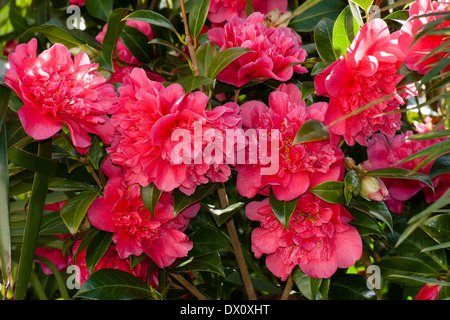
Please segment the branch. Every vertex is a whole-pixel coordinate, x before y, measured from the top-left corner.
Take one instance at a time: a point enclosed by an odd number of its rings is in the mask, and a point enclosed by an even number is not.
[[[172,273],[171,274],[172,278],[173,277],[179,282],[188,290],[195,296],[200,300],[208,300],[198,289],[189,282],[182,276],[178,274]]]
[[[190,57],[191,57],[192,63],[194,70],[194,75],[196,76],[200,75],[199,70],[198,63],[196,58],[195,49],[192,41],[192,37],[189,30],[188,22],[184,1],[180,0],[180,4],[183,20],[184,28],[185,30],[186,42],[188,49]]]

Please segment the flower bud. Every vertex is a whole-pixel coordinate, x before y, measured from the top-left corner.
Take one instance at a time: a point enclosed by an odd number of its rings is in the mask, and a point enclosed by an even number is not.
[[[389,195],[388,191],[382,180],[376,177],[364,176],[361,179],[361,188],[360,195],[365,199],[369,201],[382,201],[388,199]]]

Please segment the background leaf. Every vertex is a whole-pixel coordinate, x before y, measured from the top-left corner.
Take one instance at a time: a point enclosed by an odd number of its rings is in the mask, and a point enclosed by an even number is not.
[[[333,62],[337,60],[339,56],[334,50],[333,45],[333,33],[334,21],[327,18],[323,18],[317,25],[314,30],[314,38],[318,54],[323,61],[328,62]]]
[[[76,233],[81,223],[85,216],[88,209],[92,203],[97,197],[99,193],[98,191],[83,191],[68,201],[61,209],[61,216],[64,222],[71,233]]]
[[[269,196],[269,202],[272,209],[279,222],[280,222],[286,230],[290,220],[296,208],[297,204],[299,200],[299,197],[290,201],[277,200],[271,188]]]

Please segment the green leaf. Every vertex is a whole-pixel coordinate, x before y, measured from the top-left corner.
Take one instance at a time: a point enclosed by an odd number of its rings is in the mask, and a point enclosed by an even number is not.
[[[201,200],[216,191],[219,185],[211,182],[206,184],[200,185],[196,187],[196,191],[190,196],[186,195],[177,189],[175,189],[173,193],[174,211],[174,216],[178,215],[182,211],[189,206],[200,201]]]
[[[189,75],[184,77],[177,81],[175,82],[182,86],[186,93],[190,92],[203,85],[208,84],[214,83],[216,82],[208,78],[201,76],[199,76]]]
[[[450,173],[450,154],[446,154],[437,158],[433,163],[430,169],[429,173],[429,177],[432,179],[437,176],[444,174]]]
[[[189,240],[193,242],[193,247],[191,251],[189,251],[188,256],[194,257],[206,254],[215,253],[222,251],[226,251],[233,252],[229,242],[229,239],[227,239],[223,236],[216,230],[209,228],[203,228],[189,235]]]
[[[322,18],[326,18],[331,20],[335,20],[336,18],[343,9],[345,7],[345,3],[341,1],[319,0],[308,0],[301,4],[293,13],[293,16],[288,26],[298,32],[309,32],[313,31],[316,26]]]
[[[21,300],[25,298],[28,285],[30,278],[36,245],[39,233],[40,225],[46,197],[48,184],[48,176],[42,173],[36,172],[34,178],[31,194],[30,202],[28,210],[25,228],[20,256],[18,274],[16,285],[15,300]],[[52,142],[51,144],[51,139],[39,142],[38,156],[45,158],[51,158]]]
[[[65,281],[59,270],[51,260],[47,258],[42,256],[36,255],[35,258],[45,264],[52,272],[57,282],[59,291],[60,291],[61,295],[64,300],[69,300],[71,299],[67,290],[67,286]]]
[[[333,37],[333,33],[334,21],[327,18],[323,18],[317,25],[314,30],[314,38],[316,45],[317,51],[321,59],[325,62],[332,62],[336,61],[339,57],[333,48],[333,43],[332,41]]]
[[[109,232],[100,231],[92,240],[87,248],[85,258],[86,262],[86,266],[90,274],[92,274],[96,266],[108,249],[112,240],[113,233]]]
[[[297,204],[299,200],[299,197],[290,201],[286,201],[278,200],[271,189],[269,195],[269,202],[272,209],[275,215],[279,221],[283,226],[286,230],[289,223],[290,219],[296,208]]]
[[[398,276],[416,276],[428,278],[432,280],[436,279],[439,275],[439,272],[432,267],[425,263],[421,260],[417,258],[408,257],[402,256],[394,256],[392,257],[386,257],[376,263],[380,268],[381,276],[386,279],[401,285],[410,286],[416,286],[421,284],[423,282],[415,280],[406,278],[401,278]]]
[[[345,204],[344,189],[344,183],[340,181],[326,181],[315,186],[309,189],[308,191],[314,194],[318,197],[327,202],[337,204]]]
[[[181,272],[192,272],[201,271],[212,272],[217,274],[225,278],[225,275],[222,264],[220,256],[218,252],[211,253],[202,255],[191,258],[184,262],[179,264],[174,271]]]
[[[368,288],[367,284],[367,280],[364,276],[356,274],[346,274],[344,275],[340,275],[334,276],[330,284],[329,298],[335,300],[372,300],[376,299],[376,293],[372,290]]]
[[[433,184],[429,176],[425,174],[416,172],[412,173],[410,170],[401,168],[387,168],[383,169],[378,169],[369,171],[363,175],[368,176],[386,178],[401,179],[416,180],[420,181],[424,183],[434,190]]]
[[[212,213],[214,219],[219,227],[231,217],[235,212],[241,208],[244,204],[243,202],[238,202],[233,204],[232,204],[225,208],[221,209],[216,209],[215,207],[208,205],[206,207],[207,210]]]
[[[141,185],[140,191],[141,195],[141,199],[144,205],[150,213],[154,216],[155,214],[155,209],[158,202],[162,193],[162,191],[157,189],[153,182],[148,185],[144,187],[142,186]]]
[[[347,172],[344,178],[344,195],[347,203],[347,205],[353,196],[358,196],[360,192],[361,188],[361,183],[360,178],[358,174],[355,170],[349,170],[351,171]]]
[[[215,43],[211,41],[206,41],[200,45],[197,49],[196,52],[196,56],[199,69],[199,74],[202,76],[206,77],[208,68],[211,63],[212,59],[216,56],[217,52],[217,47]]]
[[[189,30],[191,34],[193,40],[194,46],[196,46],[197,38],[201,31],[205,23],[208,13],[211,0],[198,0],[194,2],[189,14],[188,22],[189,26]]]
[[[232,48],[228,48],[224,50],[219,52],[212,60],[210,65],[208,69],[207,76],[210,79],[215,79],[220,72],[231,63],[238,58],[242,56],[247,53],[252,52],[252,50],[247,48],[239,47],[234,47]]]
[[[146,64],[152,62],[154,58],[153,55],[153,45],[149,44],[149,40],[147,36],[138,29],[128,25],[124,25],[120,37],[123,43],[127,48],[140,63]]]
[[[326,126],[322,123],[317,120],[313,119],[308,119],[310,120],[305,121],[299,129],[296,134],[292,143],[293,146],[302,143],[317,141],[325,140],[330,138],[329,132]]]
[[[327,299],[327,296],[322,296],[323,292],[328,292],[329,279],[315,278],[309,276],[304,273],[300,268],[296,267],[292,273],[293,279],[302,294],[309,300],[323,300]],[[322,289],[326,289],[325,291]]]
[[[125,17],[129,10],[124,8],[120,8],[115,10],[110,14],[107,22],[108,26],[103,40],[103,47],[96,59],[94,61],[100,65],[98,66],[109,70],[112,72],[114,71],[112,60],[113,54],[123,28],[126,22],[121,20]]]
[[[349,6],[347,6],[341,13],[336,20],[333,29],[333,39],[332,37],[333,48],[337,56],[345,55],[347,49],[351,44],[354,37],[360,28],[359,24],[354,17]]]
[[[7,110],[11,91],[6,87],[0,84],[0,255],[2,279],[2,284],[6,287],[12,286],[11,265],[11,246],[10,225],[9,216],[10,212],[9,203],[9,192],[8,159],[8,153],[6,124],[4,122],[5,115]]]
[[[371,216],[385,223],[393,233],[393,222],[391,214],[389,210],[383,201],[368,201],[364,199],[359,197],[355,197],[350,201],[349,206],[354,208]]]
[[[360,6],[366,12],[368,12],[369,8],[372,6],[373,2],[373,0],[352,0],[352,1]]]
[[[439,243],[443,243],[450,240],[450,213],[442,213],[429,218],[422,223],[420,227],[432,238]]]
[[[415,134],[407,138],[409,140],[428,140],[441,138],[446,137],[450,137],[450,130],[446,129],[442,130],[434,130],[418,134]]]
[[[127,272],[120,270],[105,268],[93,273],[85,282],[79,291],[75,295],[74,297],[98,300],[131,300],[135,299],[142,300],[152,300],[157,299],[155,292],[138,278]]]
[[[86,0],[85,6],[89,14],[96,18],[100,19],[104,21],[108,21],[108,19],[113,10],[113,1],[111,0]]]
[[[69,230],[72,234],[76,233],[81,223],[85,216],[87,211],[92,203],[97,197],[99,195],[99,191],[96,192],[92,191],[84,191],[71,199],[62,207],[60,212],[63,220]]]
[[[373,217],[362,212],[346,206],[346,208],[354,219],[348,222],[352,225],[358,230],[358,232],[361,236],[376,235],[382,238],[387,238],[381,226]]]
[[[156,12],[148,10],[139,10],[133,12],[122,19],[125,20],[134,20],[146,22],[151,24],[152,25],[159,26],[168,29],[172,31],[180,38],[181,38],[181,36],[177,31],[170,21],[167,18],[160,14]]]

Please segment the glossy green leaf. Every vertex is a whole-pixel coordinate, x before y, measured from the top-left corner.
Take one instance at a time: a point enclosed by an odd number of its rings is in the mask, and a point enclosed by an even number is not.
[[[186,93],[190,92],[205,84],[211,84],[216,82],[210,79],[202,76],[199,76],[189,75],[184,77],[177,81],[175,82],[181,85],[184,89]]]
[[[332,38],[333,48],[337,56],[345,55],[347,49],[351,44],[354,37],[360,28],[359,24],[354,17],[349,6],[347,6],[340,14],[336,20],[333,29],[333,36]]]
[[[212,272],[217,274],[225,278],[225,273],[222,264],[220,256],[218,252],[211,253],[202,255],[191,258],[184,262],[179,264],[175,269],[178,272],[190,272],[201,271]]]
[[[146,22],[151,24],[152,25],[159,26],[170,30],[177,34],[179,38],[182,38],[170,21],[167,18],[160,14],[156,12],[148,10],[139,10],[131,13],[124,18],[124,20],[134,20]]]
[[[212,59],[208,69],[207,76],[210,79],[215,79],[221,71],[235,60],[244,55],[252,51],[251,49],[240,47],[234,47],[232,48],[228,48],[220,52]]]
[[[339,275],[334,277],[330,283],[329,298],[335,300],[372,300],[376,299],[376,293],[372,290],[368,288],[367,284],[367,280],[364,276],[356,274],[346,274],[344,275]]]
[[[197,38],[201,31],[205,23],[208,13],[211,0],[199,0],[194,2],[190,11],[188,20],[189,30],[191,34],[193,41],[195,47],[198,39]]]
[[[286,230],[293,213],[296,208],[298,201],[299,201],[299,197],[290,201],[277,200],[271,188],[269,195],[269,203],[275,215],[279,221],[283,226]]]
[[[391,257],[386,257],[375,264],[380,267],[381,272],[381,276],[387,280],[403,285],[410,286],[416,286],[421,284],[423,282],[408,278],[401,278],[398,276],[415,276],[428,278],[432,280],[436,279],[439,275],[438,271],[421,260],[417,258],[408,257],[400,256],[395,256]]]
[[[196,51],[196,56],[199,69],[199,75],[206,77],[208,68],[213,58],[216,56],[217,52],[217,47],[215,43],[211,41],[206,41],[200,45],[199,46]]]
[[[315,186],[309,189],[308,191],[314,194],[318,197],[325,201],[330,203],[341,204],[345,204],[344,187],[344,183],[340,181],[326,181]]]
[[[112,240],[113,233],[102,231],[95,235],[95,236],[87,247],[85,259],[86,261],[86,266],[90,274],[92,274],[96,266],[108,249]]]
[[[150,183],[149,185],[144,187],[142,186],[140,187],[141,199],[144,205],[150,213],[154,216],[155,214],[155,209],[158,202],[162,193],[162,191],[157,189],[157,187],[153,184],[155,183]]]
[[[153,53],[153,45],[149,44],[149,40],[147,36],[135,27],[124,25],[121,33],[120,38],[122,42],[138,61],[144,64],[152,62],[154,58]]]
[[[15,299],[20,300],[25,298],[28,284],[30,277],[40,226],[42,216],[47,192],[48,182],[48,175],[36,171],[34,178],[28,210],[22,245],[20,256],[18,273],[17,277],[16,286]],[[39,143],[38,156],[45,158],[51,158],[52,143],[50,139]]]
[[[121,20],[127,15],[129,9],[120,8],[113,11],[109,16],[108,21],[108,25],[103,41],[103,47],[96,59],[94,61],[100,65],[98,66],[109,70],[112,72],[114,71],[112,60],[113,54],[123,28],[126,22]]]
[[[0,254],[2,282],[5,287],[12,285],[11,270],[11,245],[10,226],[9,215],[10,211],[9,204],[9,177],[7,145],[7,134],[6,125],[4,122],[10,96],[10,90],[6,87],[0,84]]]
[[[326,18],[334,21],[339,14],[343,9],[345,7],[345,3],[341,1],[319,0],[307,0],[298,7],[293,13],[294,17],[290,20],[289,27],[298,32],[309,32],[314,30],[314,29],[321,19]]]
[[[243,207],[244,203],[242,202],[239,202],[232,204],[225,208],[221,209],[217,209],[214,207],[207,205],[206,208],[209,212],[211,212],[216,223],[219,227],[224,223],[237,211],[241,208]]]
[[[352,0],[352,1],[360,6],[366,12],[368,12],[369,8],[372,6],[373,2],[373,0]]]
[[[85,3],[86,9],[90,15],[94,16],[95,17],[104,21],[107,21],[113,10],[113,1],[111,0],[86,0]]]
[[[350,207],[346,207],[346,208],[354,219],[348,222],[352,225],[358,230],[358,233],[362,236],[375,235],[381,238],[386,238],[385,233],[379,223],[373,217],[358,210],[356,210]]]
[[[174,190],[173,194],[174,212],[174,216],[178,215],[182,211],[189,206],[200,201],[201,200],[216,191],[218,187],[218,184],[213,183],[210,183],[197,186],[195,191],[192,195],[188,196],[183,193],[177,189]]]
[[[422,182],[429,186],[432,189],[434,189],[433,183],[428,175],[421,173],[413,172],[407,169],[399,168],[387,168],[383,169],[378,169],[369,171],[363,175],[368,176],[384,178],[403,179],[413,180],[417,180]]]
[[[206,254],[215,253],[222,251],[227,251],[232,252],[232,248],[228,239],[223,236],[216,230],[209,228],[203,228],[189,235],[189,240],[193,242],[193,247],[191,251],[189,251],[188,256],[194,257]]]
[[[84,191],[71,199],[62,207],[60,212],[63,220],[67,227],[72,234],[76,233],[79,227],[85,216],[88,209],[92,203],[98,196],[99,192],[91,191]]]
[[[124,271],[115,269],[103,268],[93,273],[86,281],[74,297],[97,300],[131,300],[135,299],[142,300],[151,300],[158,299],[154,290],[140,280],[140,279],[129,273]]]
[[[323,18],[317,25],[314,30],[314,38],[317,50],[320,57],[324,62],[332,62],[336,61],[339,57],[333,48],[333,33],[334,21],[327,18]]]
[[[430,169],[429,173],[429,177],[432,179],[440,175],[450,173],[450,154],[445,154],[436,159],[433,163]]]
[[[450,213],[441,213],[443,214],[438,214],[425,220],[421,225],[421,229],[425,231],[429,236],[439,243],[443,243],[450,240]]]
[[[292,143],[293,146],[302,143],[317,141],[325,140],[330,138],[329,132],[326,126],[322,123],[314,119],[310,119],[305,121],[299,129],[296,134]]]
[[[382,201],[368,201],[359,197],[355,197],[349,202],[349,206],[354,208],[371,216],[383,222],[388,226],[391,231],[393,231],[393,222],[391,214],[385,203]]]
[[[296,267],[292,273],[293,279],[302,294],[309,300],[326,300],[329,287],[329,279],[315,278],[309,276],[304,273],[301,269]]]
[[[358,174],[355,170],[351,170],[346,173],[346,174],[344,178],[344,194],[346,202],[349,203],[349,202],[353,196],[358,196],[360,192],[361,188],[361,183],[360,178]]]

